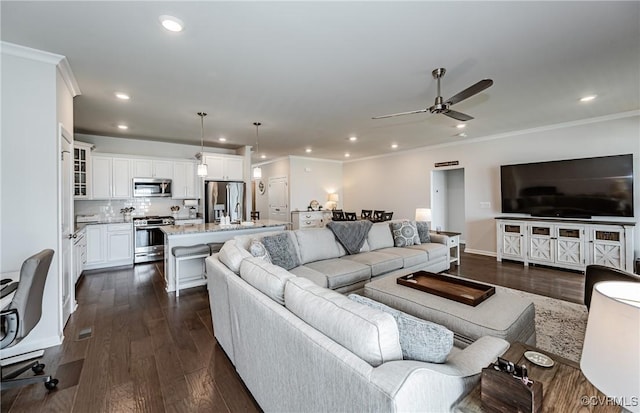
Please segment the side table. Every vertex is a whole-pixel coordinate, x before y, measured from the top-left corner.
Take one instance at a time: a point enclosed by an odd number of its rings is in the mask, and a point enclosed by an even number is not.
[[[543,412],[555,412],[559,413],[585,411],[606,413],[611,412],[621,412],[621,407],[615,404],[592,385],[581,372],[578,364],[572,361],[523,343],[514,343],[502,357],[519,365],[526,364],[529,376],[532,380],[541,382],[543,386]],[[481,382],[454,408],[454,412],[467,413],[486,412],[481,403]],[[554,360],[555,364],[549,368],[540,367],[528,361],[524,356],[524,352],[531,350],[546,354]]]
[[[448,237],[448,247],[450,250],[450,264],[454,264],[458,266],[460,265],[460,237],[461,233],[446,231],[429,231],[434,234],[444,235]]]

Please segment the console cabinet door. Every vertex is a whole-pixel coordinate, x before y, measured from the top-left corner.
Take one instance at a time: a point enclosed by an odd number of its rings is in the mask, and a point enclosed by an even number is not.
[[[602,265],[625,270],[625,235],[623,229],[605,228],[595,227],[590,229],[589,249],[590,263]]]
[[[501,240],[500,253],[502,258],[511,259],[515,259],[520,261],[524,260],[525,256],[524,246],[525,224],[521,222],[511,222],[507,223],[501,223],[502,229],[501,233],[502,235]]]
[[[556,247],[555,262],[564,267],[574,267],[577,269],[582,269],[586,263],[585,250],[585,227],[577,225],[555,225]]]
[[[530,261],[545,264],[555,262],[555,247],[554,243],[555,239],[553,235],[554,229],[553,225],[536,223],[527,225],[528,231],[528,256]]]

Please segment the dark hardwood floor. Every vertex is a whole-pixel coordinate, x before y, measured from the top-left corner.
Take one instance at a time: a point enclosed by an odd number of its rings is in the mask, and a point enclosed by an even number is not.
[[[61,381],[57,390],[49,393],[42,384],[1,391],[1,412],[199,412],[232,412],[260,410],[239,378],[230,362],[214,338],[207,292],[204,287],[182,290],[179,298],[164,291],[162,265],[151,263],[129,268],[85,273],[77,285],[78,308],[66,325],[64,344],[46,350],[42,360],[46,365],[45,371]],[[473,279],[561,299],[582,303],[583,274],[538,267],[525,267],[518,263],[507,262],[497,263],[495,258],[462,253],[460,266],[451,268],[450,273]]]

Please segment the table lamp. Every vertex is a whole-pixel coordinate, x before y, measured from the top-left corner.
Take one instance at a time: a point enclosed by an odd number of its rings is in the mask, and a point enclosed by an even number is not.
[[[332,205],[331,209],[335,209],[337,208],[337,204],[339,200],[339,197],[337,193],[332,193],[328,195],[328,200],[331,204]]]
[[[588,380],[606,396],[610,397],[611,402],[615,402],[632,412],[640,412],[640,283],[615,281],[599,282],[594,286],[580,365],[582,371]]]
[[[430,225],[432,218],[432,216],[431,209],[427,208],[417,208],[416,211],[415,216],[415,220],[418,221],[427,221]]]

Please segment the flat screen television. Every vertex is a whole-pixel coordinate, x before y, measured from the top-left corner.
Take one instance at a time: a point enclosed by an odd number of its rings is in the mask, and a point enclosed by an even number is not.
[[[501,197],[503,213],[520,213],[544,217],[589,218],[594,216],[633,217],[634,210],[633,199],[633,154],[620,155],[509,165],[501,165]]]

